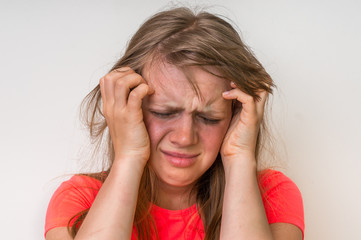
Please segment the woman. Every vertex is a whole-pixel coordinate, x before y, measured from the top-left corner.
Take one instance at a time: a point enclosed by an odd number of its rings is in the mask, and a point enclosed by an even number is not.
[[[131,40],[125,54],[101,80],[99,85],[88,95],[84,102],[88,112],[87,120],[91,134],[101,146],[106,140],[109,168],[99,174],[77,175],[63,183],[55,193],[49,204],[46,222],[46,239],[231,239],[302,239],[304,230],[302,198],[295,184],[280,172],[269,170],[259,171],[256,164],[266,139],[261,135],[265,129],[263,115],[268,93],[272,92],[273,82],[262,66],[242,42],[232,26],[221,18],[206,12],[195,14],[187,8],[178,8],[156,14],[142,25]]]

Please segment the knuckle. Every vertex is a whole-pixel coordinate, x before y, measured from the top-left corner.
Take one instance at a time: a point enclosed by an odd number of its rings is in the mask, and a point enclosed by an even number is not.
[[[109,112],[106,107],[103,107],[103,113],[104,117],[108,119],[110,116]]]
[[[125,73],[130,71],[133,72],[132,68],[131,68],[127,66],[123,66],[125,67],[120,67],[114,70],[113,71],[117,73]]]
[[[123,80],[122,82],[122,79],[118,79],[115,83],[115,86],[118,88],[123,88],[125,84]]]
[[[110,74],[106,74],[102,79],[103,79],[103,82],[107,82],[112,81],[112,79]]]
[[[245,97],[245,101],[248,102],[253,102],[254,100],[252,96],[248,95]]]
[[[138,83],[140,84],[136,87],[137,91],[141,91],[139,92],[143,91],[143,90],[146,85],[143,83]]]
[[[129,98],[136,99],[140,97],[140,95],[138,91],[134,90],[130,92],[129,97]]]
[[[129,97],[132,98],[141,98],[144,94],[145,93],[146,93],[148,86],[144,83],[139,84],[135,89],[134,89],[129,93]]]
[[[128,66],[125,66],[121,68],[125,71],[129,71],[134,72],[133,69]]]
[[[137,84],[137,85],[141,83],[142,81],[142,77],[138,74],[134,72],[134,73],[129,74],[127,77],[127,80],[128,78],[130,82],[138,83]]]

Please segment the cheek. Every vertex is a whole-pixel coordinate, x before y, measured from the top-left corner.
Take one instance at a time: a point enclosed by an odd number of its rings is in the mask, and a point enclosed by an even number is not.
[[[229,125],[229,121],[226,121],[217,126],[211,126],[205,127],[202,129],[202,133],[201,138],[206,151],[213,152],[217,152],[218,155],[219,148],[220,148]]]
[[[144,122],[147,129],[151,144],[152,149],[162,138],[165,134],[166,131],[165,124],[160,123],[158,120],[151,117],[145,117]]]
[[[217,125],[204,125],[202,126],[198,125],[198,131],[200,144],[206,152],[218,153],[219,149],[221,146],[224,137],[228,129],[230,118]],[[161,140],[166,136],[170,129],[176,127],[175,125],[170,122],[165,123],[165,122],[145,113],[144,120],[145,124],[148,132],[151,143],[151,148],[155,149]]]

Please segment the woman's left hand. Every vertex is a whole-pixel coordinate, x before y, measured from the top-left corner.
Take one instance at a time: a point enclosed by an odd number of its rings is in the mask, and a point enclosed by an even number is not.
[[[231,84],[232,89],[222,94],[225,99],[236,101],[236,108],[234,113],[228,130],[226,134],[220,151],[223,163],[225,167],[233,162],[233,160],[239,161],[242,158],[247,158],[253,160],[255,163],[255,153],[257,140],[260,127],[263,117],[265,104],[268,94],[266,91],[260,91],[257,95],[261,98],[258,100],[240,90],[232,81]]]

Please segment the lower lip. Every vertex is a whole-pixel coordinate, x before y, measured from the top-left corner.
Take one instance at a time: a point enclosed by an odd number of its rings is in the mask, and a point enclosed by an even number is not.
[[[163,152],[164,155],[167,161],[172,165],[176,167],[183,168],[189,167],[190,166],[195,162],[196,158],[196,157],[185,158],[183,157],[176,157]]]

